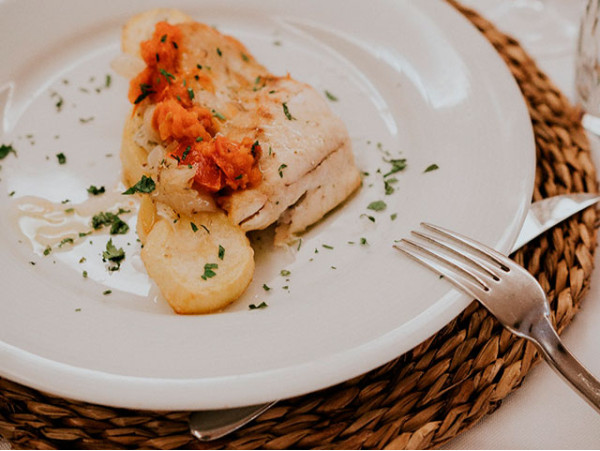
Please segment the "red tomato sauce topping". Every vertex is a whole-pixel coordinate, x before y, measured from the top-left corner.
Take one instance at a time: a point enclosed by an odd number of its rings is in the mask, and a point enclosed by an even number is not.
[[[170,155],[179,161],[179,165],[192,165],[196,171],[194,181],[197,188],[213,193],[226,189],[239,190],[255,186],[263,179],[257,163],[261,153],[260,143],[249,138],[237,142],[217,133],[218,127],[211,111],[193,102],[194,94],[189,82],[194,78],[194,74],[181,74],[180,67],[182,33],[179,27],[163,22],[158,22],[151,40],[142,42],[140,47],[142,57],[146,63],[146,68],[131,81],[128,98],[136,106],[147,98],[156,106],[152,119],[152,124],[162,140],[168,143],[175,142],[177,145]],[[194,79],[206,89],[212,90],[211,79],[203,75]]]

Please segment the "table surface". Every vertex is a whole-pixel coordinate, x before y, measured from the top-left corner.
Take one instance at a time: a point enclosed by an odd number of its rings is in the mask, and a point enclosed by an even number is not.
[[[544,363],[535,367],[526,378],[521,388],[504,400],[501,408],[481,421],[470,430],[461,434],[446,445],[443,449],[600,449],[600,416],[579,397]],[[570,99],[574,101],[574,58],[578,24],[585,7],[585,0],[462,0],[462,3],[473,8],[490,20],[501,30],[517,38],[542,69]],[[596,252],[596,269],[592,276],[591,289],[583,300],[581,309],[563,335],[566,345],[593,373],[600,376],[600,327],[596,327],[600,322],[600,252]],[[594,163],[600,169],[600,139],[592,138]],[[5,449],[6,443],[0,439],[0,449]],[[557,19],[561,21],[560,27],[554,26]],[[505,9],[512,4],[512,10]]]
[[[501,407],[494,413],[481,421],[469,431],[463,433],[446,445],[445,449],[600,449],[600,416],[578,396],[546,364],[539,364],[529,374],[520,388],[505,399]],[[462,3],[473,8],[490,20],[502,31],[516,38],[536,61],[540,67],[570,99],[574,102],[574,58],[579,21],[586,4],[585,0],[552,0],[532,1],[533,8],[519,12],[513,10],[513,18],[503,9],[508,2],[523,6],[528,0],[462,0]],[[582,301],[581,309],[563,335],[566,345],[593,374],[600,376],[600,300],[600,252],[596,252],[595,267],[591,282],[591,288]],[[596,168],[600,168],[600,140],[591,137],[592,155]],[[567,38],[561,41],[557,35],[559,27],[552,27],[550,23],[558,17],[562,23]],[[538,17],[548,13],[548,19],[538,19],[537,39],[528,25],[532,24],[532,17]]]

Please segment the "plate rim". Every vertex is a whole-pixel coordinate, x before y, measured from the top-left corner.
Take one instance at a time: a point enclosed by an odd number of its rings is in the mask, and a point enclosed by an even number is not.
[[[332,365],[340,368],[355,367],[349,363],[348,355],[354,355],[359,347],[363,354],[373,348],[390,347],[397,343],[398,329],[372,342],[329,356],[326,362],[311,361],[278,369],[232,376],[211,378],[175,379],[118,375],[79,367],[50,360],[0,341],[0,355],[6,356],[6,361],[14,361],[11,371],[1,370],[3,376],[28,386],[60,396],[100,404],[129,408],[159,410],[195,409],[192,392],[199,390],[208,395],[206,387],[223,387],[229,393],[224,403],[222,394],[210,399],[206,397],[202,400],[202,408],[217,408],[241,406],[267,401],[262,393],[257,392],[248,393],[247,387],[261,382],[267,375],[272,381],[274,377],[289,377],[295,374],[294,380],[299,380],[298,374],[302,374],[304,381],[296,383],[294,394],[289,394],[289,388],[269,387],[269,391],[275,399],[297,396],[333,385],[354,376],[341,378],[327,369]],[[436,333],[453,317],[457,315],[470,301],[464,296],[454,292],[449,294],[443,314],[436,317]],[[515,228],[498,248],[502,252],[507,252],[514,241],[525,218],[533,190],[534,171],[531,171],[531,190],[523,196],[523,207],[518,220],[519,228]],[[45,366],[54,377],[46,377],[45,381],[35,380],[28,376],[40,366]],[[432,0],[441,9],[445,8],[447,13],[461,17],[465,24],[474,26],[451,6],[440,0]],[[167,401],[159,397],[150,399],[140,394],[171,390],[171,395]],[[94,379],[104,384],[103,389],[90,395],[90,389],[80,382],[94,383]],[[377,357],[378,364],[366,359],[363,365],[374,368],[385,363]],[[426,310],[405,324],[415,327],[420,317],[427,314]],[[428,337],[415,338],[414,334],[411,349]],[[530,124],[532,150],[534,150],[533,129]],[[533,161],[532,168],[535,169],[535,151],[530,153]],[[482,36],[496,56],[500,58],[489,42]],[[518,90],[517,83],[506,68],[507,72]],[[523,99],[521,109],[528,114]],[[48,381],[61,379],[59,385]],[[366,372],[354,370],[355,375]]]

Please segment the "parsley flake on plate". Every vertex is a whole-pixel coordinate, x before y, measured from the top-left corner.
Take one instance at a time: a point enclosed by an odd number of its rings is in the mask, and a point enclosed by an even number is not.
[[[367,207],[367,209],[378,212],[381,211],[385,210],[387,206],[385,202],[380,200],[379,201],[375,201],[370,203]]]
[[[13,153],[16,157],[17,153],[16,152],[12,145],[7,145],[3,144],[1,145],[0,146],[0,160],[3,159],[8,156],[9,153]]]
[[[110,271],[116,271],[120,269],[120,265],[122,261],[125,257],[125,251],[121,248],[116,248],[113,243],[110,238],[106,245],[106,250],[102,254],[102,258],[104,262],[110,262],[114,264],[107,269]]]

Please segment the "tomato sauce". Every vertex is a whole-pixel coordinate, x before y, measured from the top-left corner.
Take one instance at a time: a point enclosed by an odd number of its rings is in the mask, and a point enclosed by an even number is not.
[[[131,80],[128,98],[136,106],[148,99],[156,106],[152,119],[152,125],[166,143],[176,142],[172,155],[181,165],[192,165],[195,169],[194,185],[199,189],[214,193],[224,190],[240,190],[255,186],[263,179],[258,166],[258,162],[261,152],[259,143],[249,138],[237,142],[217,133],[218,127],[215,121],[215,114],[208,109],[194,103],[194,93],[188,81],[193,79],[205,89],[213,90],[212,81],[205,75],[181,73],[180,64],[182,33],[178,26],[159,21],[150,40],[140,43],[141,54],[147,66],[141,73]]]

